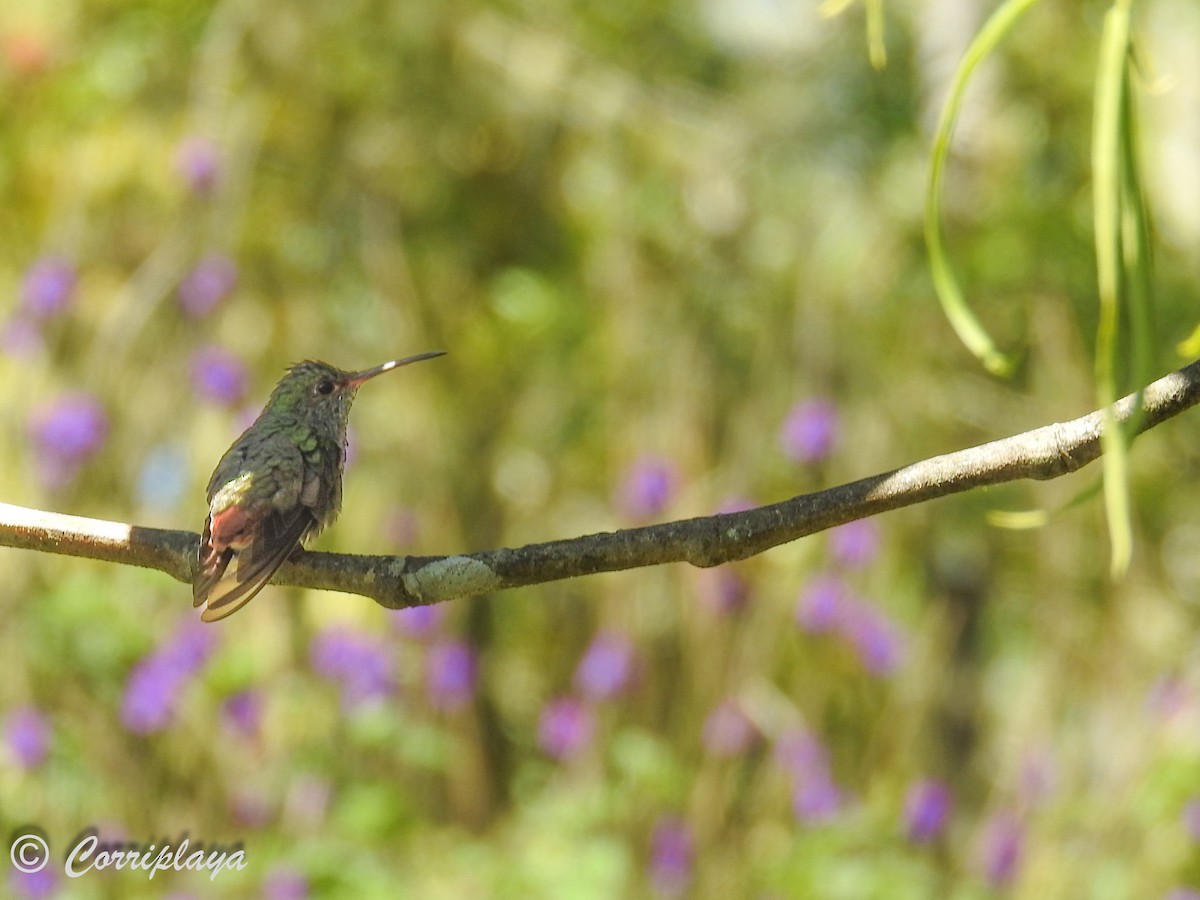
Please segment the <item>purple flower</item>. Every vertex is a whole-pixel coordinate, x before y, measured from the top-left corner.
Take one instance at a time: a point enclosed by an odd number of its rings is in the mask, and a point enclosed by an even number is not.
[[[310,648],[311,663],[317,673],[338,682],[342,690],[342,701],[344,709],[351,709],[369,702],[382,700],[391,694],[395,688],[394,660],[390,646],[378,636],[335,626],[316,635]]]
[[[834,817],[845,805],[845,796],[834,780],[828,752],[815,733],[799,726],[784,732],[776,739],[773,754],[775,762],[793,778],[793,811],[800,820],[812,823],[824,822]]]
[[[400,609],[391,613],[391,620],[399,631],[409,637],[417,639],[427,639],[435,633],[444,618],[444,606],[431,604]]]
[[[192,318],[202,318],[212,313],[219,304],[232,293],[237,284],[237,268],[229,257],[217,254],[211,254],[202,258],[184,278],[178,289],[179,301],[184,312]]]
[[[548,703],[541,713],[538,730],[539,745],[546,754],[560,761],[567,761],[580,755],[592,741],[595,725],[592,711],[578,700],[562,696]]]
[[[82,393],[65,394],[35,418],[33,432],[40,452],[71,461],[83,460],[97,451],[103,443],[107,434],[108,422],[103,406],[94,396]]]
[[[907,794],[904,807],[904,817],[908,839],[913,843],[922,844],[930,843],[938,838],[947,824],[953,808],[953,800],[949,788],[941,781],[927,779],[915,782],[910,788]]]
[[[219,182],[221,171],[220,157],[217,145],[209,139],[193,135],[185,138],[178,147],[175,160],[176,170],[191,191],[198,196],[211,194]]]
[[[55,894],[56,886],[55,865],[48,865],[35,872],[23,872],[14,868],[10,871],[9,882],[13,892],[13,896],[28,900],[40,900],[51,897]]]
[[[52,489],[64,488],[75,478],[80,467],[103,446],[108,433],[108,418],[102,405],[94,396],[80,392],[63,395],[33,416],[31,424],[31,435],[35,448],[40,478],[45,486]]]
[[[845,607],[849,598],[847,590],[839,578],[831,575],[821,575],[813,578],[800,596],[795,613],[797,622],[804,630],[814,634],[823,634],[833,631],[839,627],[843,620]]]
[[[979,860],[982,875],[990,887],[999,888],[1011,884],[1016,876],[1024,850],[1024,827],[1013,812],[1002,811],[991,818],[984,826],[981,838]]]
[[[274,817],[273,805],[264,786],[260,784],[236,790],[230,798],[229,811],[232,818],[237,825],[251,828],[264,828],[270,824]]]
[[[716,510],[716,514],[729,514],[746,511],[755,508],[757,504],[749,498],[741,495],[732,495],[723,500]]]
[[[691,830],[683,820],[674,816],[662,818],[656,825],[650,839],[649,878],[654,891],[659,895],[671,897],[683,894],[691,882],[693,871],[695,850]]]
[[[835,817],[842,809],[844,805],[843,793],[828,772],[812,774],[799,781],[793,792],[793,812],[799,820],[814,824],[826,822]]]
[[[411,547],[417,543],[420,533],[420,519],[413,510],[401,507],[396,507],[388,511],[384,519],[382,530],[386,540],[394,546],[404,548]]]
[[[618,491],[618,505],[625,515],[633,519],[646,519],[658,516],[665,510],[674,492],[677,480],[675,469],[663,458],[646,456],[637,460],[626,474]]]
[[[1182,823],[1190,838],[1195,842],[1200,843],[1200,797],[1193,797],[1184,807],[1182,813]]]
[[[121,711],[121,720],[126,729],[137,734],[149,734],[164,729],[171,721],[184,682],[178,672],[158,665],[152,657],[137,664],[132,671],[124,694]]]
[[[178,629],[152,653],[137,663],[131,672],[122,702],[121,719],[127,730],[137,734],[147,734],[164,729],[171,721],[183,690],[191,679],[203,666],[214,651],[218,640],[217,630],[189,620]]]
[[[842,636],[856,652],[865,668],[873,674],[882,677],[892,674],[902,662],[904,653],[904,635],[897,625],[882,612],[870,604],[851,595],[842,582],[835,576],[824,575],[813,578],[799,600],[796,611],[797,622],[804,629],[815,634],[835,632]]]
[[[245,397],[247,386],[247,375],[245,367],[239,358],[227,350],[215,345],[209,345],[196,350],[191,357],[191,375],[194,390],[200,398],[223,406],[236,406]]]
[[[259,737],[264,704],[262,694],[254,690],[244,690],[227,697],[221,707],[222,717],[229,729],[244,739],[253,741]]]
[[[303,874],[289,867],[275,867],[263,881],[262,894],[265,900],[305,900],[309,895],[309,882]]]
[[[44,350],[44,340],[38,323],[26,316],[17,314],[10,317],[0,331],[0,351],[15,359],[30,359]]]
[[[821,398],[799,402],[788,412],[779,434],[779,443],[785,455],[794,461],[803,463],[821,460],[829,455],[837,439],[838,427],[838,414],[832,403]]]
[[[1183,886],[1175,886],[1164,896],[1163,900],[1200,900],[1200,889]]]
[[[22,311],[35,320],[44,320],[63,313],[69,306],[78,281],[74,267],[64,259],[54,256],[45,256],[35,262],[26,272],[22,286]]]
[[[1168,722],[1192,707],[1191,692],[1187,684],[1180,676],[1172,674],[1159,677],[1151,687],[1146,696],[1145,704],[1147,713],[1157,716]]]
[[[634,647],[628,637],[615,631],[601,631],[593,640],[585,652],[575,672],[575,685],[589,700],[598,701],[613,698],[625,690],[632,681],[634,666]]]
[[[460,641],[447,641],[431,648],[427,660],[427,688],[431,704],[436,708],[448,711],[460,709],[469,703],[474,693],[477,670],[475,654],[469,645]]]
[[[703,726],[702,740],[708,752],[715,756],[726,758],[739,755],[750,749],[758,740],[760,736],[759,732],[735,700],[725,700],[710,712]]]
[[[836,561],[849,568],[861,568],[870,564],[877,556],[880,543],[879,527],[871,520],[856,520],[834,529],[830,533],[830,548]]]
[[[45,716],[30,705],[11,711],[5,720],[5,739],[11,755],[23,769],[32,769],[41,764],[47,754],[51,737],[50,725]]]
[[[703,603],[717,615],[733,615],[745,608],[750,598],[750,587],[746,580],[738,570],[728,565],[702,569],[697,574],[698,593]]]
[[[902,664],[904,652],[903,636],[899,629],[885,614],[863,601],[854,600],[848,604],[840,629],[857,653],[863,665],[871,674],[882,677],[890,675]]]
[[[189,619],[174,631],[160,646],[154,656],[164,666],[177,670],[186,677],[190,677],[201,669],[215,650],[219,641],[219,630]]]
[[[1025,752],[1021,761],[1019,789],[1021,801],[1031,806],[1037,806],[1044,802],[1053,792],[1057,778],[1057,767],[1052,753],[1048,747],[1030,749]]]
[[[783,732],[775,741],[773,756],[776,763],[796,780],[804,779],[814,774],[820,775],[829,771],[828,751],[814,733],[803,727],[796,727]]]
[[[294,777],[288,788],[284,805],[284,814],[290,825],[297,827],[317,827],[323,822],[329,810],[333,789],[328,780],[308,773],[301,773]]]

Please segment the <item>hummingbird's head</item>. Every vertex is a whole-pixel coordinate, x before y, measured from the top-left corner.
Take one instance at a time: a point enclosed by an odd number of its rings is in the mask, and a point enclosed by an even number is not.
[[[340,436],[344,437],[349,411],[358,388],[366,381],[376,376],[408,364],[444,355],[444,351],[434,351],[398,360],[393,360],[373,368],[357,372],[349,372],[320,361],[307,360],[293,365],[277,385],[268,403],[268,408],[293,411],[302,416],[312,424],[335,429]]]

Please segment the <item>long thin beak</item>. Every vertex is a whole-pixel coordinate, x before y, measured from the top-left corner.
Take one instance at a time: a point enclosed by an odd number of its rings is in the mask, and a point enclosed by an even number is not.
[[[446,355],[446,351],[431,351],[398,360],[390,361],[376,367],[352,374],[347,380],[348,384],[356,389],[364,382],[376,376],[397,368],[413,363]]]

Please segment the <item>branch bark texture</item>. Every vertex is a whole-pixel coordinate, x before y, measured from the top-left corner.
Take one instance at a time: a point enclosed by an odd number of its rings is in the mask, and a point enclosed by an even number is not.
[[[361,594],[391,609],[417,606],[584,575],[676,562],[706,567],[744,559],[771,548],[853,520],[980,487],[1024,479],[1048,480],[1073,472],[1101,455],[1103,410],[1085,416],[928,459],[892,471],[754,509],[540,543],[452,556],[371,556],[299,551],[278,570],[271,583]],[[193,532],[155,529],[39,511],[0,503],[0,545],[82,557],[157,569],[182,582],[191,582],[199,536]],[[1140,434],[1200,402],[1200,364],[1199,360],[1150,384],[1142,391],[1140,411],[1136,394],[1123,398],[1115,406],[1117,422],[1130,423]]]

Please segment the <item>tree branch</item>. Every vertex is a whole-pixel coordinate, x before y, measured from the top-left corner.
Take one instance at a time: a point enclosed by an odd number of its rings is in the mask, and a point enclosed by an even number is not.
[[[543,543],[451,556],[369,556],[299,551],[275,573],[272,583],[360,594],[392,609],[433,603],[578,576],[676,562],[706,567],[747,558],[779,545],[857,519],[979,487],[1028,478],[1048,480],[1074,471],[1101,455],[1102,411],[1067,422],[1052,424],[997,441],[927,459],[896,470],[747,511],[703,517]],[[83,557],[157,569],[182,582],[191,582],[199,536],[192,532],[155,529],[39,511],[0,503],[0,545]],[[1139,413],[1136,393],[1116,403],[1117,420],[1143,432],[1200,402],[1200,364],[1200,360],[1145,387]]]

